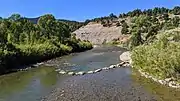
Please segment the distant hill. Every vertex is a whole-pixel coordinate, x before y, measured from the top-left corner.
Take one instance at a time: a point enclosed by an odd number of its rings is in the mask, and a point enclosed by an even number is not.
[[[60,21],[68,25],[70,29],[71,33],[72,32],[78,29],[84,25],[84,22],[73,21],[69,20],[62,19],[58,19],[58,21]],[[36,17],[38,18],[25,18],[27,19],[32,22],[32,23],[37,24],[38,21],[40,17]]]
[[[36,17],[38,18],[25,18],[27,19],[32,22],[32,23],[37,24],[38,21],[40,17]]]
[[[71,33],[72,32],[78,29],[84,25],[84,22],[81,22],[69,20],[61,19],[57,19],[60,21],[68,25],[70,29]]]

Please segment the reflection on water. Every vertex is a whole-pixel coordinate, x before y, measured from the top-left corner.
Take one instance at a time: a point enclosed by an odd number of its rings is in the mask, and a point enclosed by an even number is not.
[[[38,94],[36,95],[43,94],[41,95],[48,93],[43,91],[48,91],[52,86],[56,84],[57,80],[57,74],[58,73],[54,72],[54,68],[50,67],[38,67],[40,68],[32,69],[28,71],[19,72],[6,75],[0,77],[0,101],[20,101],[20,99],[23,101],[28,101],[24,99],[27,98],[24,96],[31,97],[31,101],[34,100],[32,101],[36,100],[32,98],[36,98],[32,96],[36,94]],[[22,97],[23,96],[25,97]]]
[[[59,64],[57,63],[61,64],[56,67],[64,70],[71,71],[87,71],[94,70],[105,67],[112,65],[110,64],[115,64],[119,63],[119,55],[126,50],[121,48],[115,47],[98,47],[98,48],[90,50],[90,51],[85,52],[78,54],[74,54],[61,59],[57,59],[52,63],[55,64]],[[68,66],[65,64],[62,63],[68,63],[72,65]]]
[[[155,95],[158,99],[160,101],[180,101],[180,89],[175,89],[169,88],[163,85],[161,85],[157,83],[152,81],[152,80],[144,78],[145,77],[141,77],[139,73],[135,70],[133,70],[133,72],[132,77],[134,81],[137,85],[141,85],[142,86],[148,91]]]

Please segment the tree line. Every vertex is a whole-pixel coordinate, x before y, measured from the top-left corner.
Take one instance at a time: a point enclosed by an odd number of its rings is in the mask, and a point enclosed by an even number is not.
[[[128,16],[132,17],[141,15],[156,16],[169,13],[171,14],[178,15],[180,14],[180,6],[176,6],[172,9],[170,9],[163,7],[156,7],[152,9],[147,9],[143,10],[139,9],[136,9],[132,11],[130,11],[127,13],[123,13],[119,15],[119,18],[127,17]]]
[[[132,17],[137,17],[141,15],[152,16],[157,17],[161,15],[166,16],[169,14],[178,15],[180,15],[180,6],[175,6],[175,7],[171,9],[163,7],[156,7],[152,9],[147,9],[143,10],[139,9],[136,9],[132,11],[130,11],[126,13],[122,13],[118,15],[118,16],[112,13],[108,16],[100,17],[92,19],[89,20],[89,19],[86,20],[84,24],[86,25],[87,24],[90,22],[93,22],[100,23],[104,26],[106,27],[111,26],[114,21],[118,27],[119,26],[125,24],[117,21],[120,18],[125,19],[123,18]]]

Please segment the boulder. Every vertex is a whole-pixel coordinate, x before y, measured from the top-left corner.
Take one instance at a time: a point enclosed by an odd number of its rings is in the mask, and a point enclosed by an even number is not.
[[[45,63],[43,62],[39,63],[36,64],[38,65],[43,65]]]
[[[62,70],[58,73],[62,74],[66,74],[66,72]]]
[[[169,87],[176,88],[180,88],[180,87],[175,81],[171,81],[168,83]]]
[[[81,72],[76,73],[76,75],[84,75],[86,73],[83,71],[79,71]]]
[[[96,73],[102,71],[102,69],[98,69],[94,71]]]
[[[130,64],[126,63],[121,66],[126,67],[130,66]]]
[[[109,68],[108,67],[104,67],[104,68],[101,69],[103,70],[108,70]]]
[[[86,73],[91,74],[95,73],[93,72],[95,71],[89,71]]]
[[[57,72],[61,70],[62,69],[56,69],[58,70],[54,70]]]
[[[31,66],[35,67],[38,67],[40,65],[38,64],[35,64]]]
[[[158,82],[158,79],[157,79],[153,77],[152,80],[156,82]]]
[[[122,62],[116,65],[119,67],[124,66],[122,65],[126,63],[124,62]]]
[[[120,59],[121,61],[130,63],[131,61],[130,52],[128,51],[126,52],[125,52],[120,55]]]
[[[69,72],[68,75],[75,75],[75,73],[73,72]]]
[[[165,81],[168,82],[172,81],[172,78],[166,78]]]
[[[167,84],[166,83],[166,81],[162,80],[158,80],[159,83],[163,85]]]
[[[111,69],[116,67],[116,65],[111,65],[109,68]]]

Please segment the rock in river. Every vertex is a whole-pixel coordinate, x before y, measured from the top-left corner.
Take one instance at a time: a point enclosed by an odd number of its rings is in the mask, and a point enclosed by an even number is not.
[[[166,78],[165,81],[168,82],[172,81],[172,78]]]
[[[116,67],[116,65],[111,65],[109,68],[111,69]]]
[[[103,70],[108,70],[109,68],[108,67],[104,67],[104,68],[101,69]]]
[[[68,75],[75,75],[75,73],[73,72],[69,72]]]
[[[58,73],[62,74],[66,74],[66,72],[62,70]]]
[[[76,73],[76,75],[84,75],[86,73],[83,71]]]
[[[102,71],[102,69],[98,69],[94,71],[96,73]]]
[[[117,68],[118,67],[124,66],[122,65],[126,63],[124,62],[120,62],[122,63],[117,64]]]
[[[91,74],[95,73],[93,72],[95,71],[89,71],[86,73]]]
[[[126,52],[124,52],[124,53],[120,55],[120,60],[124,62],[130,62],[131,61],[130,52],[128,51]]]
[[[62,69],[56,69],[58,70],[54,70],[57,72],[61,70]]]
[[[170,81],[168,85],[169,85],[169,87],[175,88],[179,88],[180,87],[179,83],[178,85],[175,81]]]

